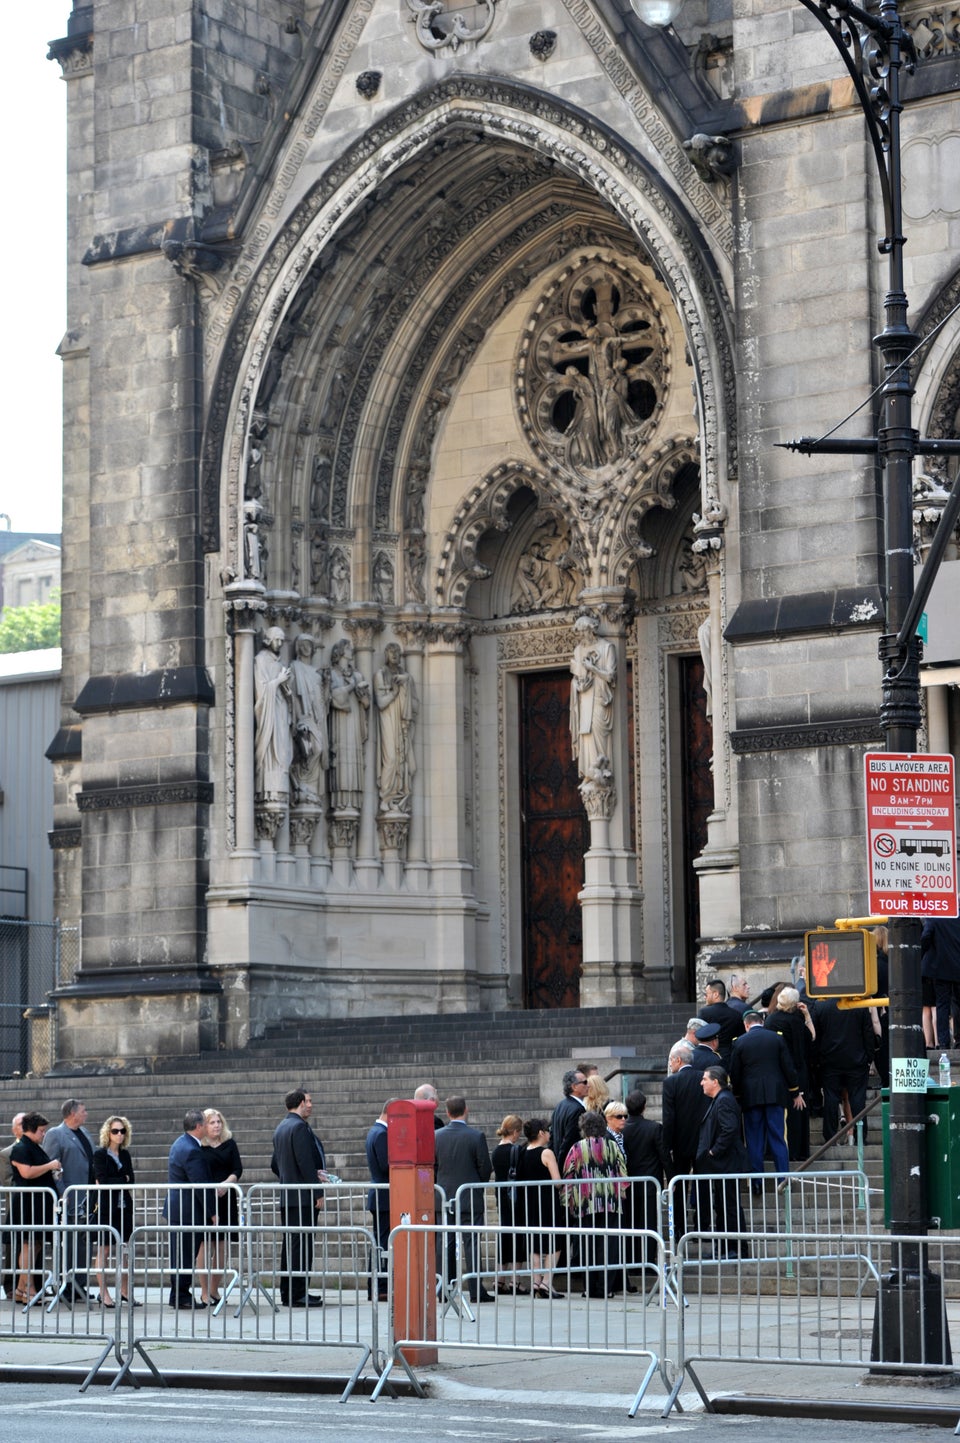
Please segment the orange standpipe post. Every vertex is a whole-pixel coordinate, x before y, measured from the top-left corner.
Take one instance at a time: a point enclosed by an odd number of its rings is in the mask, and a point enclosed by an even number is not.
[[[406,1222],[418,1225],[432,1224],[435,1220],[434,1125],[435,1102],[395,1100],[387,1107],[390,1214],[391,1230]],[[394,1252],[393,1324],[395,1337],[436,1338],[436,1234],[432,1233],[408,1234]],[[411,1366],[436,1363],[439,1355],[435,1348],[407,1348],[403,1354]]]

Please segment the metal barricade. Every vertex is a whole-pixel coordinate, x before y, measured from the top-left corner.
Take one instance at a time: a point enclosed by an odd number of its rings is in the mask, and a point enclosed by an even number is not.
[[[549,1238],[570,1255],[578,1249],[593,1261],[586,1267],[553,1271],[550,1292],[542,1295],[516,1291],[492,1293],[487,1304],[474,1310],[464,1302],[483,1276],[483,1269],[466,1266],[471,1258],[502,1256],[502,1242],[514,1229],[463,1221],[433,1226],[407,1224],[390,1232],[391,1324],[387,1359],[371,1398],[379,1398],[395,1365],[400,1365],[421,1397],[424,1391],[414,1370],[418,1353],[448,1348],[459,1350],[602,1354],[647,1360],[632,1409],[636,1411],[655,1373],[660,1369],[666,1386],[670,1383],[664,1371],[667,1309],[647,1306],[648,1297],[631,1295],[625,1288],[631,1268],[626,1256],[643,1256],[643,1269],[655,1275],[651,1295],[661,1298],[665,1258],[663,1241],[657,1232],[622,1228],[608,1232],[604,1229],[554,1227]],[[446,1283],[460,1301],[458,1306],[437,1308],[435,1329],[423,1327],[423,1320],[431,1316],[432,1267],[416,1264],[426,1256],[427,1263],[435,1241],[441,1256],[456,1251],[457,1271]],[[561,1293],[557,1282],[561,1277],[574,1282],[578,1273],[582,1279],[603,1278],[603,1291],[591,1296],[588,1283],[584,1296],[573,1287]],[[393,1281],[399,1276],[408,1279],[405,1298],[393,1300]],[[610,1249],[616,1248],[619,1261],[612,1261]],[[404,1354],[413,1352],[413,1364]]]
[[[925,1237],[849,1236],[817,1232],[777,1239],[768,1234],[739,1234],[737,1241],[746,1245],[750,1256],[726,1260],[719,1268],[700,1254],[718,1235],[686,1234],[679,1246],[675,1269],[685,1296],[697,1298],[697,1306],[679,1311],[677,1323],[677,1378],[661,1416],[668,1417],[687,1376],[710,1412],[711,1400],[693,1365],[697,1362],[796,1365],[867,1368],[879,1374],[953,1376],[948,1335],[960,1325],[960,1239],[941,1235]]]
[[[64,1223],[50,1188],[15,1188],[2,1190],[2,1222],[0,1230],[3,1263],[2,1276],[3,1296],[0,1300],[0,1336],[16,1340],[76,1341],[99,1346],[99,1353],[81,1385],[81,1392],[88,1387],[112,1351],[121,1363],[119,1309],[105,1310],[89,1291],[63,1290],[61,1283],[67,1274],[66,1261],[89,1237],[89,1225]],[[109,1239],[115,1258],[120,1259],[119,1236],[111,1232]]]
[[[782,1177],[771,1173],[723,1175],[682,1174],[674,1177],[665,1189],[667,1255],[675,1258],[680,1240],[688,1230],[705,1233],[711,1230],[726,1234],[749,1233],[772,1233],[782,1237],[820,1232],[847,1238],[863,1236],[871,1232],[870,1188],[866,1174],[861,1171],[789,1173]]]
[[[602,1231],[606,1241],[603,1259],[592,1263],[593,1243],[588,1248],[581,1240],[582,1230],[578,1218],[563,1207],[563,1190],[569,1182],[522,1181],[463,1185],[448,1205],[447,1219],[458,1235],[463,1226],[484,1222],[488,1201],[493,1206],[500,1226],[495,1239],[483,1238],[482,1255],[476,1260],[477,1272],[496,1279],[496,1286],[535,1289],[538,1284],[550,1292],[552,1277],[562,1278],[565,1289],[575,1280],[587,1292],[592,1282],[602,1286],[595,1274],[618,1268],[621,1287],[630,1294],[643,1282],[652,1297],[656,1290],[652,1274],[644,1283],[645,1257],[635,1256],[633,1247],[615,1247],[616,1237],[630,1230],[660,1232],[663,1198],[657,1180],[647,1177],[627,1177],[615,1211],[610,1214]],[[457,1256],[464,1248],[454,1240],[437,1260],[443,1279],[443,1294],[448,1302],[465,1305],[457,1284]],[[587,1213],[592,1210],[589,1194],[605,1184],[582,1178],[575,1183]],[[573,1243],[569,1247],[561,1231],[565,1228],[573,1229]],[[591,1225],[583,1233],[588,1242],[598,1235]]]
[[[186,1272],[187,1259],[197,1244],[196,1226],[146,1225],[134,1229],[128,1248],[127,1283],[131,1296],[142,1295],[148,1300],[142,1311],[128,1313],[123,1366],[110,1387],[115,1388],[130,1377],[135,1358],[140,1357],[158,1383],[165,1382],[147,1348],[151,1344],[227,1345],[302,1346],[358,1349],[359,1359],[340,1399],[345,1401],[378,1345],[377,1300],[358,1290],[353,1258],[370,1258],[374,1240],[370,1228],[313,1226],[291,1222],[252,1223],[248,1214],[241,1218],[238,1241],[242,1256],[243,1297],[235,1310],[198,1306],[195,1296],[173,1286],[178,1272],[172,1271],[169,1296],[158,1296],[150,1280],[156,1257],[168,1251],[184,1270],[179,1278],[197,1277]],[[311,1276],[322,1279],[323,1300],[306,1292]],[[211,1226],[204,1235],[207,1244],[217,1241],[218,1229]],[[271,1295],[274,1288],[286,1295],[279,1305]],[[281,1259],[287,1259],[286,1271],[281,1271]],[[249,1284],[256,1278],[258,1293]]]

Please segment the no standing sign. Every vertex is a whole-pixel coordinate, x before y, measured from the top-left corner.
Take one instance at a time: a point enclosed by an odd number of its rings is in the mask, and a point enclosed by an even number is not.
[[[951,755],[870,752],[865,755],[866,821],[870,879],[869,913],[889,916],[956,917],[958,913],[956,870],[956,838],[954,760]]]

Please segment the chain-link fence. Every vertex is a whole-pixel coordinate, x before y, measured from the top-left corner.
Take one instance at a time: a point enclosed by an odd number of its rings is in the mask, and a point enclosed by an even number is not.
[[[56,1054],[56,1009],[49,996],[57,987],[73,981],[79,965],[80,937],[78,927],[63,927],[59,922],[41,923],[0,916],[0,1076],[47,1072],[54,1065]]]

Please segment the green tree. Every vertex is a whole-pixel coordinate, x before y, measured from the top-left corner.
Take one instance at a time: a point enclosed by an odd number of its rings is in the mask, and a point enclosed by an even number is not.
[[[25,606],[5,608],[0,619],[0,653],[12,653],[61,646],[61,607],[59,589],[51,592],[51,599],[45,603],[33,603]]]

